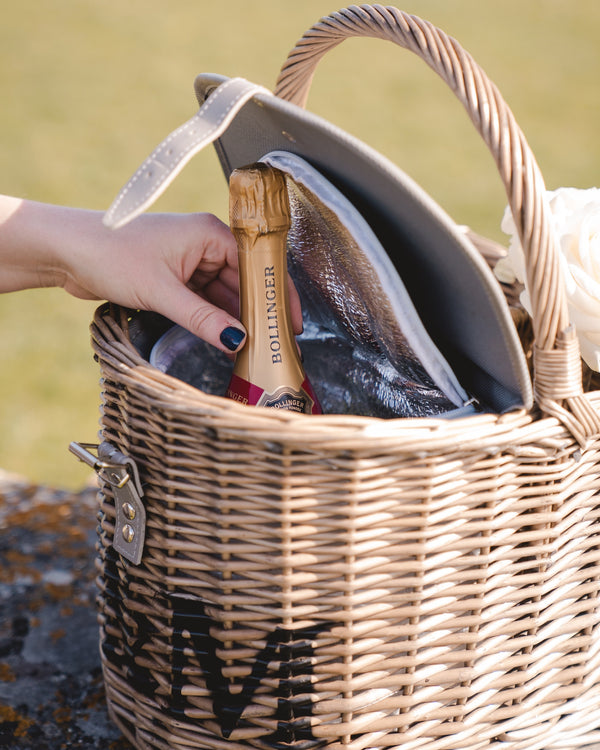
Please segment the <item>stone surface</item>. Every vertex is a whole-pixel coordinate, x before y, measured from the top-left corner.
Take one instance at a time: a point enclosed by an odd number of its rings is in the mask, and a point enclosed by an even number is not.
[[[132,748],[108,718],[101,674],[95,601],[95,553],[96,491],[92,486],[75,494],[32,485],[23,480],[0,473],[0,748],[10,749],[60,750],[64,748],[125,750]]]

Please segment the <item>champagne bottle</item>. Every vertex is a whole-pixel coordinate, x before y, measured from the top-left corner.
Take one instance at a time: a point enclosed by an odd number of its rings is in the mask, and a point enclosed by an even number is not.
[[[260,162],[241,169],[234,170],[230,178],[230,224],[238,245],[240,292],[240,318],[247,331],[247,341],[237,356],[226,396],[245,404],[283,409],[310,414],[321,414],[321,408],[304,371],[292,327],[288,287],[286,239],[291,223],[287,190],[284,173]]]

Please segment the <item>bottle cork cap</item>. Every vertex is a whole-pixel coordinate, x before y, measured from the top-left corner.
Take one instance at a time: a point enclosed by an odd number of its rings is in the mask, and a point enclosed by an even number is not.
[[[230,177],[230,203],[229,207],[231,228],[266,234],[290,229],[291,222],[287,188],[284,174],[279,170],[262,163],[257,163],[233,171]]]

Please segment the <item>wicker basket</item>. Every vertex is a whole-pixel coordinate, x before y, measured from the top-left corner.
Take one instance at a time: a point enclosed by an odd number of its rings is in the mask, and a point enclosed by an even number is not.
[[[137,464],[144,489],[147,528],[142,564],[128,563],[112,546],[115,524],[114,488],[108,481],[101,492],[99,579],[102,659],[110,712],[127,737],[139,748],[373,748],[444,750],[578,748],[599,738],[600,664],[600,460],[598,439],[600,392],[582,393],[579,348],[570,328],[541,176],[522,135],[495,87],[456,42],[425,22],[394,9],[363,5],[332,15],[306,33],[283,70],[276,93],[302,105],[315,65],[324,52],[350,35],[388,38],[422,57],[454,89],[495,158],[526,248],[534,327],[535,408],[501,415],[483,414],[458,420],[425,419],[389,420],[347,416],[314,417],[246,407],[193,389],[153,368],[137,353],[128,336],[129,311],[109,306],[99,308],[92,327],[93,344],[101,366],[103,387],[102,437]]]

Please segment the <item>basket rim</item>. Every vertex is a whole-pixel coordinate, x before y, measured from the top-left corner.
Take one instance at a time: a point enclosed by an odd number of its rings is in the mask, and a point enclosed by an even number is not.
[[[580,448],[572,436],[556,417],[544,417],[536,406],[530,410],[522,408],[503,413],[480,413],[450,419],[442,417],[385,418],[355,415],[308,415],[273,409],[257,409],[220,396],[206,393],[154,367],[138,353],[119,322],[125,310],[113,305],[105,304],[97,308],[91,328],[93,347],[100,361],[103,377],[131,387],[151,400],[153,409],[168,411],[184,425],[202,416],[208,425],[235,438],[268,440],[277,443],[290,442],[305,446],[329,443],[337,449],[360,450],[362,440],[365,444],[365,451],[372,452],[374,440],[381,450],[395,450],[430,454],[453,443],[458,453],[471,447],[480,451],[486,449],[493,455],[505,450],[520,455],[542,453],[549,455]],[[585,394],[595,403],[600,403],[600,391]]]

